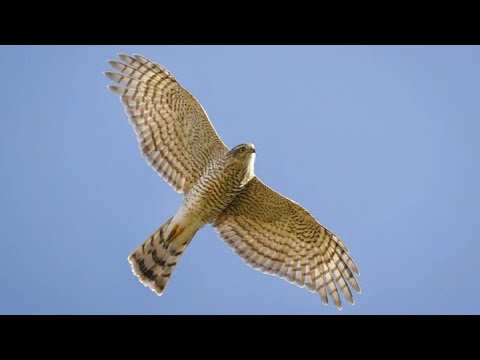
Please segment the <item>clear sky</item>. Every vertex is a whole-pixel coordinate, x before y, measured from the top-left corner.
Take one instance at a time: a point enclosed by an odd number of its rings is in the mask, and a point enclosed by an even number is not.
[[[1,46],[0,55],[2,73],[0,119],[0,241],[0,313],[9,314],[480,314],[480,236],[477,228],[480,218],[480,47],[464,46],[44,46]],[[257,147],[256,174],[272,187],[303,205],[322,223],[343,238],[361,271],[362,294],[356,296],[356,306],[345,305],[341,313],[332,305],[325,307],[317,295],[250,268],[207,226],[198,233],[183,256],[163,297],[158,297],[134,278],[126,258],[149,234],[176,212],[182,199],[143,161],[133,132],[117,96],[107,92],[108,79],[102,75],[117,52],[142,54],[167,67],[202,103],[222,139],[229,146],[252,141]]]

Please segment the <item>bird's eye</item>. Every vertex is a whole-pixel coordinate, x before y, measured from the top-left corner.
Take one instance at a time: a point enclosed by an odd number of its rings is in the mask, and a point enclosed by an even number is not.
[[[241,148],[240,150],[241,152],[245,152],[245,148]]]

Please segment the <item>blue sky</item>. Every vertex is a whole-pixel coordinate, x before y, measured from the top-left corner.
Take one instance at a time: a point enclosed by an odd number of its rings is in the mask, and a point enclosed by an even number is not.
[[[0,312],[4,314],[480,314],[480,238],[477,228],[480,212],[480,47],[468,46],[42,46],[0,46],[0,63],[4,72],[0,85],[2,130],[0,134],[0,237],[1,241]],[[107,91],[108,80],[102,75],[117,52],[142,54],[167,67],[177,79],[199,99],[227,146],[252,141],[257,147],[256,173],[264,182],[303,205],[322,223],[343,238],[361,271],[359,281],[362,289],[355,306],[345,305],[342,311],[322,305],[318,296],[277,278],[263,274],[245,265],[209,226],[199,232],[183,256],[164,295],[159,298],[132,275],[126,256],[177,210],[182,199],[142,160],[133,131],[117,97]]]

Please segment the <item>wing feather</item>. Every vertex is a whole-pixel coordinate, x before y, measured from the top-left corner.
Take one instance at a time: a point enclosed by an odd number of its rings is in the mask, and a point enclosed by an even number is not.
[[[296,285],[318,293],[323,303],[328,304],[329,296],[337,308],[342,308],[340,292],[350,304],[354,302],[351,288],[360,293],[359,284],[354,276],[359,274],[357,267],[351,258],[345,245],[337,236],[320,224],[301,206],[273,190],[254,177],[232,203],[220,215],[213,224],[219,235],[247,264],[266,273],[276,275]]]
[[[214,159],[224,154],[228,149],[217,134],[201,104],[185,89],[178,82],[162,65],[155,63],[140,55],[131,56],[119,54],[121,62],[112,60],[108,62],[117,72],[104,72],[107,77],[118,84],[109,86],[110,90],[119,96],[135,132],[142,154],[146,159],[147,163],[177,191],[183,193],[187,193],[200,177],[209,163]]]

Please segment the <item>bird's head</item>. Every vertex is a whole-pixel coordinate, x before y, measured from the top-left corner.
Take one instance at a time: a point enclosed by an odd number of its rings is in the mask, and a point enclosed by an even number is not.
[[[236,146],[230,150],[227,154],[227,158],[234,160],[229,163],[232,164],[233,168],[237,169],[238,173],[242,178],[242,183],[245,183],[252,179],[254,175],[254,164],[256,152],[254,144],[248,143],[244,143]]]
[[[256,150],[254,144],[250,143],[244,143],[246,144],[241,144],[236,146],[229,151],[228,155],[235,158],[235,159],[240,160],[253,161],[255,157]]]

